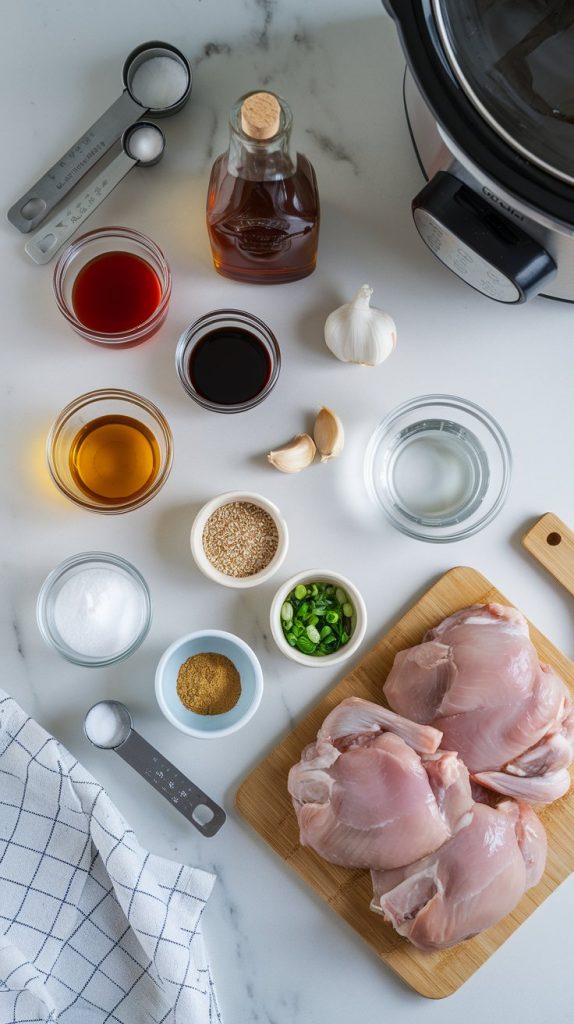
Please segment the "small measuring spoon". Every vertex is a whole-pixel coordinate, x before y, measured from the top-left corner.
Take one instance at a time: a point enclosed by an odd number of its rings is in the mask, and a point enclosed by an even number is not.
[[[152,166],[162,158],[165,147],[165,137],[161,129],[151,122],[139,121],[125,132],[122,141],[122,152],[109,163],[107,167],[96,176],[79,199],[73,201],[66,209],[56,214],[29,239],[23,248],[36,264],[45,264],[51,259],[59,248],[64,244],[134,166]]]
[[[133,728],[132,718],[128,709],[123,703],[113,700],[106,700],[93,705],[86,714],[84,722],[84,732],[90,742],[96,747],[113,750],[172,804],[189,821],[207,838],[217,833],[226,820],[225,812],[139,734]]]
[[[152,41],[141,45],[130,53],[123,67],[124,92],[92,126],[81,137],[8,211],[8,218],[23,234],[34,230],[70,191],[132,123],[148,112],[155,117],[169,116],[179,111],[188,100],[192,86],[192,73],[189,63],[181,51],[167,43]]]

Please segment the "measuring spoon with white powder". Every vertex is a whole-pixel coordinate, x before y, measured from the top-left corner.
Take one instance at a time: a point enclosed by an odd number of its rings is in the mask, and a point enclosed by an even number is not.
[[[204,836],[211,837],[217,833],[226,820],[226,812],[133,729],[132,719],[128,708],[118,700],[100,701],[91,707],[84,720],[84,731],[88,739],[94,746],[104,749],[112,749],[165,798]]]
[[[135,165],[151,167],[162,158],[165,147],[165,137],[160,127],[151,122],[139,121],[125,132],[122,139],[122,152],[94,177],[85,192],[44,224],[25,244],[25,251],[36,264],[46,264],[68,239],[72,236],[97,207],[103,202],[117,185]]]
[[[192,72],[186,57],[175,47],[164,42],[152,41],[141,45],[130,53],[123,67],[124,92],[108,109],[8,211],[8,218],[23,234],[34,230],[65,197],[131,124],[150,112],[155,117],[170,116],[180,110],[189,98],[192,86]]]

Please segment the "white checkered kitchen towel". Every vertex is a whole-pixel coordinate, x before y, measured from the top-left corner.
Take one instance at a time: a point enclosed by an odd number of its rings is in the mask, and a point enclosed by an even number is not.
[[[45,1021],[67,1024],[211,1024],[221,1021],[200,927],[201,916],[215,880],[214,875],[160,858],[144,851],[101,786],[66,749],[24,713],[12,698],[0,691],[0,1024],[34,1024]]]

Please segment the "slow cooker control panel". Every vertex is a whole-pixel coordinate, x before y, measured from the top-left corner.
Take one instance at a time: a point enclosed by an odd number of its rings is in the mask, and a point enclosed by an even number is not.
[[[480,196],[454,176],[445,172],[438,172],[413,201],[413,215],[416,227],[426,244],[442,263],[475,289],[498,301],[511,304],[523,302],[540,291],[543,286],[556,272],[556,264],[547,251],[524,231],[498,212]]]

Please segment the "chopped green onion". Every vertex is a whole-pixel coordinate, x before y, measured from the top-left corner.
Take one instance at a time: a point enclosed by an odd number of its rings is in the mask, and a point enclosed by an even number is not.
[[[315,652],[316,646],[309,638],[305,636],[301,636],[297,641],[297,648],[303,653],[309,655],[313,654]]]
[[[287,596],[281,607],[280,616],[283,632],[289,645],[309,656],[325,656],[334,653],[350,641],[354,627],[353,621],[354,607],[343,588],[320,582],[312,582],[305,584],[298,584]]]
[[[293,617],[293,607],[289,602],[285,602],[282,606],[281,611],[281,617],[283,621],[287,623],[291,621]]]

